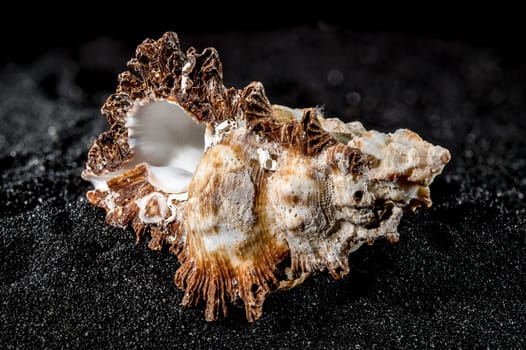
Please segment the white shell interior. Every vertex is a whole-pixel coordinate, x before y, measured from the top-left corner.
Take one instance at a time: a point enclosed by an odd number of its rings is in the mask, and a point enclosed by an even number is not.
[[[138,163],[148,163],[150,170],[150,183],[165,192],[178,193],[187,191],[189,185],[194,172],[201,158],[204,147],[204,138],[205,126],[197,123],[179,106],[175,103],[164,100],[136,107],[136,112],[130,115],[127,120],[128,136],[128,141],[134,152],[134,161]]]
[[[134,153],[132,160],[123,167],[120,171],[99,176],[86,178],[97,188],[107,189],[106,181],[113,177],[133,168],[137,165],[143,163],[147,164],[150,172],[149,182],[162,191],[170,193],[183,193],[187,191],[194,172],[200,160],[204,150],[204,144],[205,125],[199,124],[176,103],[165,100],[161,100],[144,104],[137,103],[128,116],[126,126],[128,130],[128,142]]]

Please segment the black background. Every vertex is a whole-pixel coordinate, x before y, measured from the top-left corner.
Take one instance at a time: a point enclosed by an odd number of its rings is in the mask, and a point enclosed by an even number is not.
[[[158,37],[169,29],[181,33],[212,33],[233,31],[246,33],[308,26],[326,25],[362,32],[384,32],[448,40],[455,40],[481,47],[492,48],[508,61],[516,62],[523,58],[526,51],[522,42],[523,32],[522,13],[519,8],[508,4],[500,7],[493,4],[482,4],[461,6],[457,3],[435,2],[423,4],[370,5],[357,3],[345,4],[340,2],[326,1],[317,6],[301,5],[297,4],[286,8],[279,2],[270,1],[265,4],[238,6],[219,3],[198,5],[190,2],[173,3],[156,6],[135,6],[128,4],[103,4],[96,1],[82,6],[72,5],[61,6],[47,3],[30,5],[23,2],[13,3],[13,10],[5,13],[0,25],[3,43],[2,62],[13,61],[28,61],[45,51],[56,47],[74,49],[83,43],[102,36],[110,37],[131,48],[144,39],[145,31],[152,37]]]
[[[376,348],[524,347],[526,326],[525,280],[526,168],[526,69],[520,12],[511,8],[476,8],[460,10],[456,6],[442,3],[404,9],[344,7],[327,2],[302,14],[303,9],[285,12],[279,4],[246,4],[238,15],[226,5],[123,5],[117,10],[93,3],[57,10],[44,3],[36,7],[20,3],[18,11],[7,13],[16,25],[1,21],[2,53],[0,71],[0,170],[0,343],[7,348],[157,348],[163,346],[187,348]],[[226,85],[240,88],[253,80],[262,80],[271,102],[295,106],[324,105],[327,113],[348,120],[361,120],[367,128],[389,131],[408,126],[428,140],[451,149],[452,161],[431,187],[433,208],[404,216],[400,225],[401,242],[391,246],[382,240],[351,255],[352,272],[341,281],[333,281],[324,273],[291,291],[271,296],[265,305],[263,318],[254,325],[246,324],[242,310],[232,310],[231,318],[214,323],[204,322],[202,308],[187,309],[179,306],[182,294],[171,281],[178,262],[167,252],[149,252],[144,241],[136,247],[133,233],[106,226],[103,212],[89,205],[83,197],[90,186],[79,178],[91,141],[108,126],[97,110],[116,85],[116,77],[144,37],[156,38],[168,30],[178,31],[183,47],[217,47],[223,61]],[[327,78],[331,71],[339,71],[344,79],[336,84]]]

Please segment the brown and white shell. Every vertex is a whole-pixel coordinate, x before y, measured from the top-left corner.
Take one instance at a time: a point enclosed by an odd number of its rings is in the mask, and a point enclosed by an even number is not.
[[[384,237],[395,243],[398,239],[397,228],[404,210],[431,206],[429,185],[450,159],[447,149],[424,142],[415,132],[404,129],[388,134],[365,130],[360,122],[345,123],[337,119],[326,119],[317,108],[294,109],[269,103],[261,83],[253,82],[241,90],[223,87],[221,62],[215,49],[208,48],[199,53],[193,47],[183,53],[175,33],[168,32],[157,41],[147,39],[137,48],[136,57],[129,61],[130,70],[120,74],[116,93],[110,96],[102,108],[110,126],[93,144],[82,176],[96,187],[86,195],[92,204],[105,209],[107,223],[124,228],[131,224],[138,240],[146,234],[151,236],[149,247],[157,251],[168,245],[181,264],[175,274],[175,284],[185,291],[182,305],[196,305],[203,300],[206,304],[205,318],[210,321],[227,315],[229,303],[244,305],[248,322],[261,318],[263,304],[268,294],[301,284],[312,273],[326,270],[336,279],[349,272],[348,256],[364,243]]]

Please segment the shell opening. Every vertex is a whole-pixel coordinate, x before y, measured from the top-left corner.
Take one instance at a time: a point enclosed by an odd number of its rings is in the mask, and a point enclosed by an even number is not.
[[[128,117],[126,125],[128,129],[128,142],[134,153],[133,164],[147,163],[150,171],[150,183],[163,191],[173,193],[179,193],[187,191],[194,172],[201,158],[204,148],[204,140],[205,126],[196,122],[184,109],[174,102],[163,100],[141,105],[137,105]]]
[[[106,173],[98,176],[92,175],[83,175],[84,179],[90,181],[96,189],[108,190],[107,181],[116,176],[133,169],[138,165],[142,163],[146,164],[149,170],[149,182],[159,190],[169,193],[187,193],[194,172],[201,158],[205,148],[205,125],[199,124],[183,109],[177,103],[165,100],[150,101],[150,102],[137,103],[128,114],[126,124],[128,131],[128,143],[133,151],[133,158],[125,164],[118,171]]]

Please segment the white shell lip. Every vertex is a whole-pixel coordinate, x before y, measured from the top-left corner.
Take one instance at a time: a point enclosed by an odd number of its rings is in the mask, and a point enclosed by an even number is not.
[[[187,192],[194,172],[200,160],[205,147],[205,125],[200,123],[176,102],[164,99],[157,99],[151,96],[147,100],[136,101],[134,107],[128,112],[125,126],[128,131],[128,143],[133,152],[133,158],[125,164],[120,170],[99,175],[83,174],[84,179],[91,182],[95,189],[108,190],[107,181],[143,163],[149,168],[149,182],[159,190],[168,193],[183,193]]]

